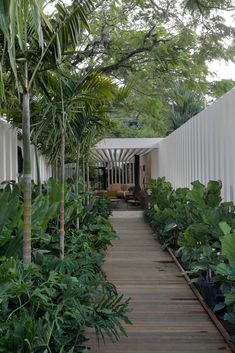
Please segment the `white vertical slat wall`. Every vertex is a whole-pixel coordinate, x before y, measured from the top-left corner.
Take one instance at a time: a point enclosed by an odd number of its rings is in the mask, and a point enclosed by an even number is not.
[[[22,148],[22,141],[19,141],[17,137],[17,130],[15,129],[8,123],[2,118],[0,116],[0,184],[5,181],[13,180],[18,181],[18,161],[17,148],[18,146]],[[41,176],[41,181],[43,182],[47,180],[51,177],[52,173],[52,168],[44,156],[38,151],[40,168]],[[32,180],[37,181],[37,177],[35,155],[35,150],[33,144],[31,147],[32,169]]]
[[[44,155],[42,155],[40,151],[38,151],[38,155],[40,172],[41,183],[42,183],[48,180],[52,175],[52,167],[49,163]],[[31,147],[31,158],[32,176],[32,181],[33,179],[36,184],[37,182],[37,172],[36,163],[35,148],[32,144]]]
[[[205,184],[210,180],[221,180],[223,184],[223,196],[225,201],[235,201],[235,89],[233,89],[216,102],[194,117],[166,138],[158,143],[158,148],[154,153],[156,171],[154,177],[163,176],[172,183],[174,187],[189,187],[192,181],[198,180]]]
[[[17,156],[17,134],[15,129],[13,129],[11,125],[6,122],[0,117],[0,182],[8,180],[17,180],[18,171]]]

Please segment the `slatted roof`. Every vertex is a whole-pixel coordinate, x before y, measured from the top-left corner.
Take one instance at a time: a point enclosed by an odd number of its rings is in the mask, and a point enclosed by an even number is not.
[[[99,142],[95,146],[93,150],[93,159],[98,162],[111,163],[129,163],[133,161],[135,155],[142,156],[150,152],[154,149],[158,148],[158,143],[164,138],[107,138],[109,139],[104,139]]]

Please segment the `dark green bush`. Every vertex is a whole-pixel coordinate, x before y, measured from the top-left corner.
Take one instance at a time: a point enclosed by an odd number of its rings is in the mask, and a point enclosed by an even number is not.
[[[192,189],[182,188],[173,190],[169,182],[166,182],[164,178],[160,178],[150,183],[149,188],[151,194],[150,199],[149,209],[145,211],[146,218],[155,231],[163,247],[171,247],[175,253],[181,260],[188,273],[194,281],[203,278],[217,285],[224,296],[224,301],[220,303],[216,306],[215,310],[219,310],[226,307],[227,311],[225,319],[235,324],[235,213],[234,215],[235,208],[232,203],[222,203],[221,193],[222,183],[219,181],[211,181],[205,186],[198,181],[192,183]]]
[[[106,250],[116,235],[107,218],[107,212],[100,212],[100,207],[94,207],[95,202],[93,197],[87,205],[81,194],[77,199],[72,187],[66,186],[65,218],[66,222],[65,259],[61,260],[59,254],[58,215],[60,192],[60,187],[51,179],[44,187],[41,196],[34,192],[32,222],[33,248],[33,263],[26,265],[21,261],[22,235],[22,206],[21,191],[19,186],[6,188],[0,195],[0,313],[0,353],[76,353],[84,351],[86,328],[91,327],[95,329],[98,338],[108,337],[112,340],[118,339],[120,334],[125,334],[122,323],[130,323],[127,316],[129,300],[123,300],[123,296],[118,293],[114,285],[108,281],[102,269]],[[81,219],[80,230],[76,229],[77,213]]]

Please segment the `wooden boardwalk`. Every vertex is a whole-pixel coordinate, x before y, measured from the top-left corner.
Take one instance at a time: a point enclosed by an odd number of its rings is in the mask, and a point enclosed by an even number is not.
[[[94,333],[91,334],[91,353],[200,353],[231,352],[225,342],[195,297],[167,252],[163,252],[159,244],[154,238],[150,229],[141,216],[136,219],[135,212],[119,213],[123,218],[113,218],[112,223],[120,238],[114,242],[114,246],[109,250],[105,266],[108,277],[126,297],[132,297],[131,306],[133,310],[130,314],[133,325],[126,328],[129,337],[122,337],[120,341],[114,344],[108,341],[97,346]]]

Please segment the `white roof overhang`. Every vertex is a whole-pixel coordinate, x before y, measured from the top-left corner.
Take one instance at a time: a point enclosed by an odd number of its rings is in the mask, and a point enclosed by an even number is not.
[[[116,163],[124,163],[128,162],[129,163],[133,161],[135,155],[143,156],[153,150],[158,148],[158,143],[164,138],[107,138],[109,139],[104,139],[99,142],[95,146],[93,150],[93,158],[96,162],[111,163],[109,162]]]

